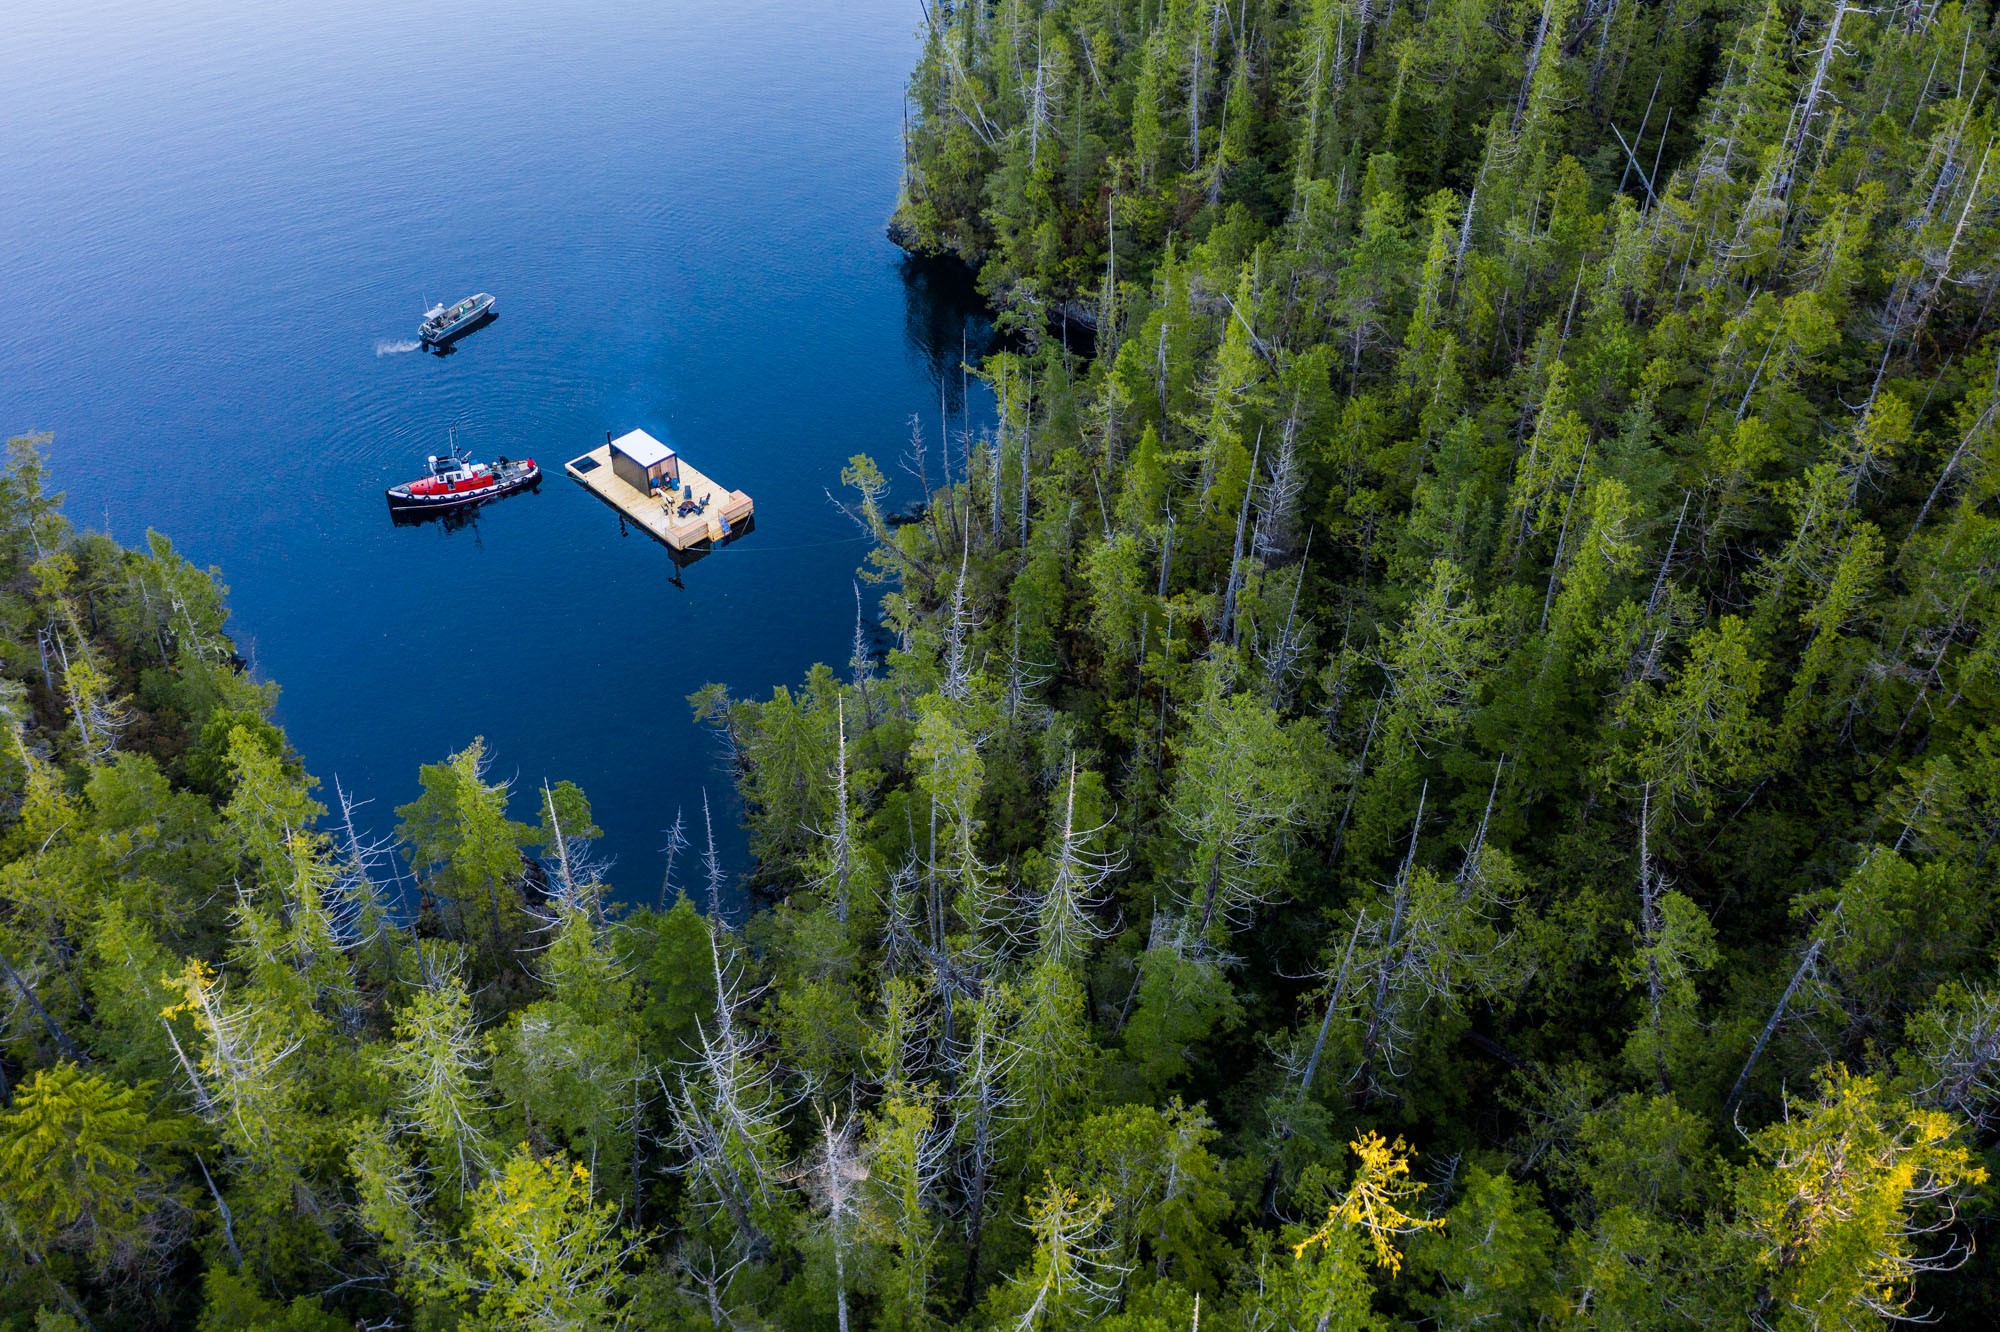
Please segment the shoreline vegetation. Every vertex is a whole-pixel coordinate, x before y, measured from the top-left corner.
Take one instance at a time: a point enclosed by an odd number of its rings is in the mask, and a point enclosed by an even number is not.
[[[857,455],[839,477],[888,629],[879,653],[857,587],[853,657],[753,699],[711,685],[689,701],[724,750],[747,811],[757,910],[732,919],[704,810],[678,833],[648,908],[607,911],[586,793],[551,780],[519,823],[479,741],[421,771],[423,795],[389,815],[311,780],[227,638],[224,587],[157,536],[135,551],[65,523],[32,439],[14,441],[0,486],[0,1323],[0,1327],[977,1329],[1856,1328],[1911,1317],[1987,1326],[2000,1308],[1990,1164],[2000,1140],[2000,327],[2000,190],[1990,3],[1279,0],[929,0],[892,237],[972,264],[1008,338],[974,368],[998,401],[995,425],[883,442],[922,499],[892,514],[884,466]],[[1064,308],[1092,313],[1088,354],[1047,334]]]

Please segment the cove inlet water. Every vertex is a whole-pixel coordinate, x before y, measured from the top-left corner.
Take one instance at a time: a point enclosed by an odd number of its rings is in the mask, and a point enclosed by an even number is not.
[[[49,464],[72,520],[133,543],[155,528],[228,583],[235,634],[258,674],[283,686],[277,715],[331,800],[336,778],[379,833],[418,791],[417,770],[482,735],[525,820],[543,778],[575,780],[589,795],[619,899],[650,903],[660,891],[665,827],[683,810],[698,837],[705,791],[728,867],[747,862],[738,810],[711,738],[693,725],[685,696],[712,680],[753,698],[849,655],[862,541],[827,499],[848,456],[866,451],[893,477],[916,414],[935,449],[941,416],[985,424],[991,399],[961,400],[961,345],[977,354],[990,332],[963,272],[909,263],[883,234],[898,182],[903,84],[918,47],[915,0],[678,0],[666,5],[369,1],[335,6],[15,0],[0,53],[0,435],[52,431]],[[756,531],[686,569],[561,474],[563,461],[640,426],[756,501]],[[547,473],[539,491],[494,502],[465,524],[392,525],[382,489],[417,475],[451,435],[475,456],[535,457]],[[425,306],[492,291],[498,317],[440,357],[418,347],[415,330]]]

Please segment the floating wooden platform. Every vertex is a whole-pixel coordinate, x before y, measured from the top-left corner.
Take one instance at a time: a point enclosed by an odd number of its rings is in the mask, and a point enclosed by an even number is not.
[[[693,499],[710,498],[703,512],[683,518],[674,516],[679,503],[678,489],[671,498],[651,496],[633,487],[617,474],[611,463],[611,447],[608,443],[564,464],[568,475],[642,529],[674,550],[682,551],[723,539],[725,518],[732,534],[750,520],[755,509],[750,495],[723,487],[689,464],[683,455],[678,458],[680,481],[691,488]]]

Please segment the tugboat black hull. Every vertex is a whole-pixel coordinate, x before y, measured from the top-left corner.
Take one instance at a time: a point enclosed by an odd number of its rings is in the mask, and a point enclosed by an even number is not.
[[[531,461],[502,464],[492,485],[470,490],[431,495],[414,493],[407,484],[386,489],[385,494],[391,512],[399,518],[461,510],[524,490],[536,488],[541,478],[540,468]]]

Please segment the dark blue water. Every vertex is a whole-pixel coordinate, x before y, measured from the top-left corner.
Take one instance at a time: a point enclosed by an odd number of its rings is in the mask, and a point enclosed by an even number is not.
[[[483,734],[527,818],[543,777],[575,779],[591,798],[622,897],[647,900],[659,886],[661,831],[683,807],[698,824],[702,792],[728,800],[711,740],[693,726],[684,696],[713,679],[753,697],[849,654],[860,543],[826,497],[848,455],[869,451],[892,473],[914,412],[936,433],[942,377],[956,418],[960,331],[972,308],[962,282],[909,270],[882,233],[897,187],[902,86],[916,49],[917,0],[675,0],[665,4],[375,0],[329,5],[11,0],[0,46],[0,434],[54,431],[51,465],[73,519],[131,542],[153,527],[225,575],[244,652],[283,689],[279,717],[314,772],[368,798],[382,828],[417,790],[417,768]],[[615,514],[561,475],[561,462],[635,425],[670,442],[709,475],[755,496],[756,531],[679,574],[663,546],[621,533]],[[536,456],[552,473],[539,491],[489,505],[465,528],[392,526],[381,489],[415,474],[452,430],[478,455]],[[491,290],[500,316],[441,358],[408,350],[423,305]],[[726,854],[738,868],[745,852],[733,805],[720,804]]]

